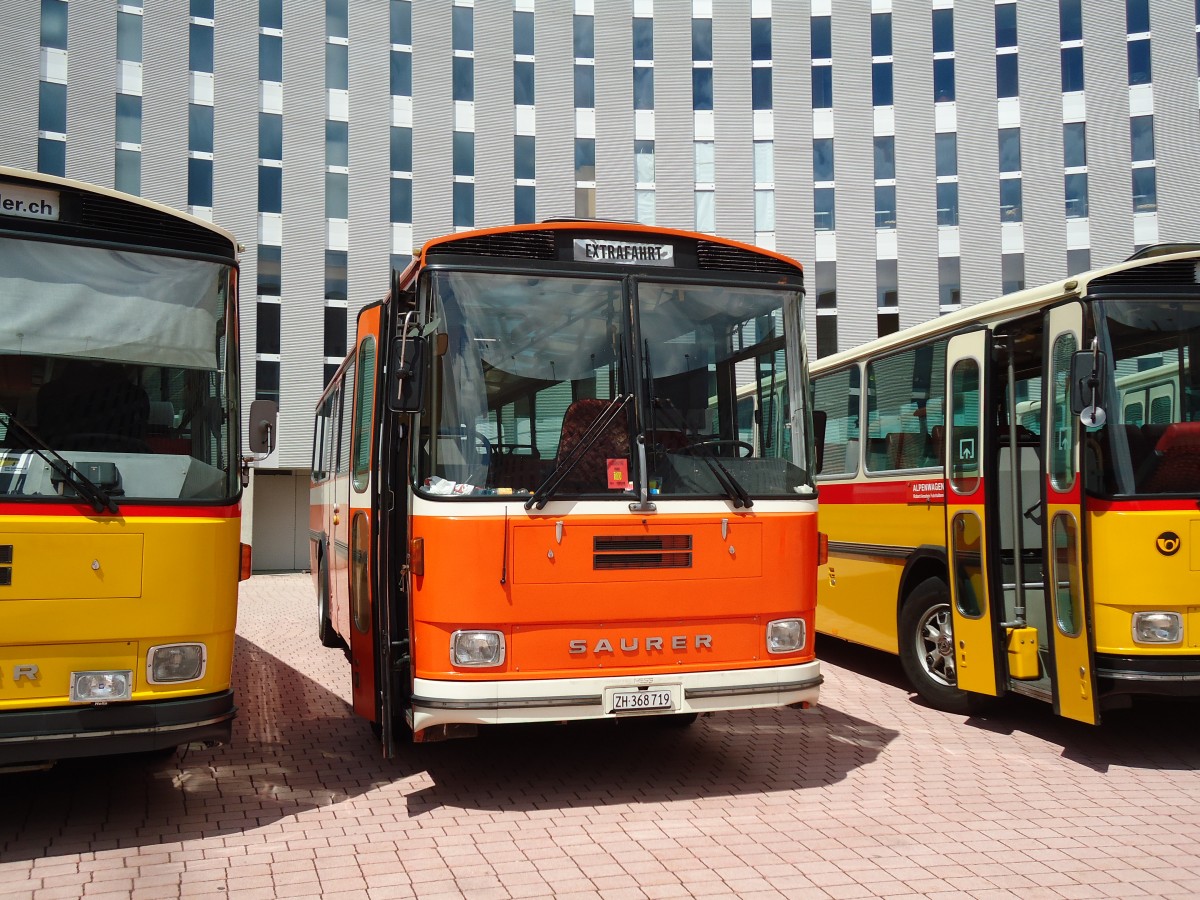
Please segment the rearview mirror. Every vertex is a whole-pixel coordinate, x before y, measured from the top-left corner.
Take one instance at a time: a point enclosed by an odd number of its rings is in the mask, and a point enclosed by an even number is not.
[[[1070,388],[1072,412],[1080,415],[1087,407],[1100,408],[1104,405],[1103,387],[1104,383],[1105,354],[1092,350],[1082,350],[1074,353],[1071,358]]]
[[[416,413],[421,411],[424,394],[426,339],[421,337],[397,337],[392,343],[390,358],[387,401],[390,411]]]
[[[248,442],[250,450],[256,454],[267,456],[273,451],[276,443],[278,412],[278,405],[275,401],[263,399],[253,400],[250,406],[248,422]]]

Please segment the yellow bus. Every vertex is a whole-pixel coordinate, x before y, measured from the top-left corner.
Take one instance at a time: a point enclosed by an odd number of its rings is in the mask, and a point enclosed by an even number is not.
[[[829,537],[829,561],[819,578],[818,631],[897,654],[910,684],[925,701],[938,709],[969,714],[988,698],[1011,692],[1049,701],[1059,715],[1091,723],[1140,695],[1200,696],[1200,519],[1200,366],[1200,245],[1158,245],[1125,262],[979,304],[812,364],[822,529]]]
[[[609,222],[553,221],[455,234],[429,241],[384,299],[361,310],[354,349],[332,379],[316,410],[309,533],[320,639],[349,658],[355,712],[373,723],[390,754],[398,737],[425,741],[474,734],[479,726],[503,723],[652,717],[684,725],[703,712],[815,704],[821,679],[812,633],[819,548],[801,311],[803,280],[800,264],[779,254],[706,235]],[[738,389],[745,384],[777,417],[764,427],[739,412]]]
[[[225,230],[162,206],[91,185],[0,167],[0,766],[30,765],[84,755],[164,750],[186,743],[227,741],[235,711],[231,679],[238,580],[249,571],[249,547],[240,543],[241,454],[238,423],[237,244]]]

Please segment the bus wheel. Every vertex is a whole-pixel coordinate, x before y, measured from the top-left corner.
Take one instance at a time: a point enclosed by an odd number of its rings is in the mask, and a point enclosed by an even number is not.
[[[932,577],[922,582],[911,592],[900,613],[898,625],[901,665],[913,689],[931,707],[946,712],[969,715],[977,711],[982,700],[957,688],[956,662],[949,591],[943,579]]]
[[[330,648],[342,646],[342,641],[333,629],[329,614],[329,598],[330,590],[328,568],[323,559],[319,565],[319,582],[320,586],[318,600],[318,637],[323,647]]]

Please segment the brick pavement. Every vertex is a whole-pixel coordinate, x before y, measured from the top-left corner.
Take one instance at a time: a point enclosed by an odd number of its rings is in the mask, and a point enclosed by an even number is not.
[[[233,746],[157,760],[111,758],[65,762],[45,773],[0,776],[0,899],[216,897],[625,898],[715,897],[778,898],[972,897],[1071,898],[1200,897],[1200,729],[1192,706],[1157,705],[1110,717],[1099,730],[1055,719],[1045,706],[1018,698],[1003,702],[988,718],[967,720],[923,708],[899,684],[895,659],[828,640],[818,644],[827,674],[819,710],[714,715],[683,731],[600,723],[494,729],[474,740],[405,747],[398,760],[381,761],[368,725],[349,714],[348,668],[340,653],[318,646],[308,576],[257,576],[243,586],[235,678],[240,709]]]

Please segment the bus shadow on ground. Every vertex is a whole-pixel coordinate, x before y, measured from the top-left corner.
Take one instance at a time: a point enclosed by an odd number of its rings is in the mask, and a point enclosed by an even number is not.
[[[1010,694],[987,704],[984,712],[966,718],[929,709],[929,714],[946,716],[969,727],[1001,735],[1025,734],[1061,748],[1061,757],[1103,774],[1113,767],[1167,771],[1200,769],[1200,701],[1162,698],[1139,698],[1131,708],[1103,712],[1099,727],[1055,716],[1051,704],[1020,695]],[[897,656],[822,635],[818,640],[818,656],[826,662],[910,695],[911,703],[926,706],[908,686]]]
[[[344,699],[255,644],[239,637],[235,652],[234,686],[239,707],[232,744],[222,748],[181,750],[169,758],[139,755],[64,760],[48,771],[0,775],[0,863],[162,845],[246,834],[312,810],[348,801],[376,788],[387,788],[400,813],[411,817],[442,807],[477,809],[557,809],[616,804],[639,804],[812,788],[835,783],[857,768],[871,763],[897,733],[824,706],[805,711],[787,709],[712,715],[685,729],[635,721],[484,727],[478,738],[420,745],[401,743],[396,759],[386,761],[367,722],[355,717]]]

